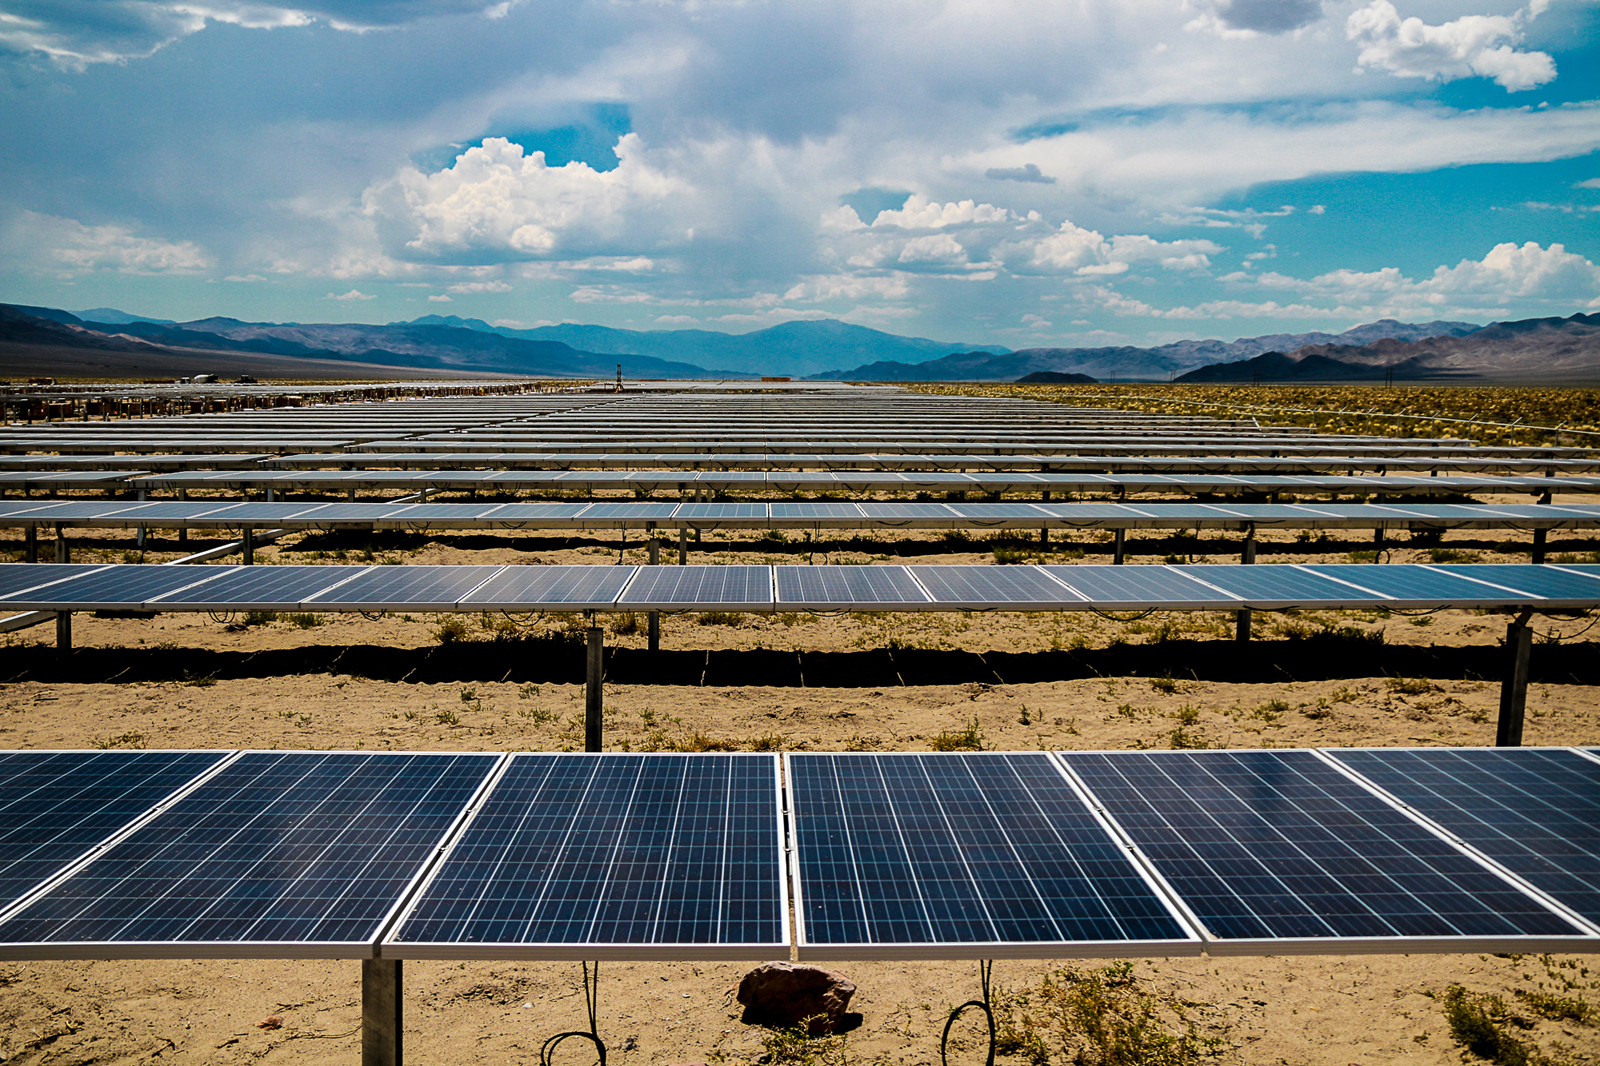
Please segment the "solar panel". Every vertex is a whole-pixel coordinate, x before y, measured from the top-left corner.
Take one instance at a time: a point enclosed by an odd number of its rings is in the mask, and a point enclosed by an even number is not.
[[[1356,588],[1330,580],[1316,569],[1274,564],[1264,565],[1229,565],[1223,574],[1209,573],[1213,568],[1205,566],[1183,568],[1186,575],[1206,581],[1236,595],[1248,605],[1273,608],[1290,607],[1329,601],[1351,603],[1356,601],[1380,604],[1387,602],[1379,593],[1365,593]]]
[[[1322,952],[1336,939],[1340,951],[1579,950],[1576,926],[1308,750],[1151,752],[1058,753],[1066,765],[1084,781],[1096,802],[1141,852],[1208,933],[1210,954]]]
[[[0,564],[0,599],[5,599],[15,594],[90,574],[105,568],[102,564],[8,564]]]
[[[784,520],[803,521],[809,523],[821,523],[828,520],[847,519],[856,519],[862,517],[862,512],[857,504],[850,502],[821,501],[800,503],[773,503],[769,506],[772,520]]]
[[[1479,564],[1458,568],[1458,577],[1485,582],[1542,597],[1556,605],[1582,606],[1594,603],[1600,595],[1600,577],[1593,577],[1580,571],[1572,572],[1555,567],[1499,564]]]
[[[1516,592],[1502,591],[1484,583],[1471,581],[1467,578],[1483,569],[1478,565],[1461,565],[1450,567],[1409,564],[1375,565],[1351,564],[1320,564],[1313,567],[1317,573],[1389,597],[1395,601],[1391,606],[1412,607],[1437,607],[1463,603],[1490,605],[1527,603],[1527,597]]]
[[[1592,923],[1600,924],[1600,764],[1566,748],[1480,748],[1476,749],[1365,749],[1328,751],[1332,757]]]
[[[458,565],[421,567],[397,565],[380,565],[367,568],[352,580],[307,597],[302,606],[309,608],[324,607],[332,609],[385,610],[444,610],[452,608],[476,587],[506,568],[496,565]]]
[[[1048,513],[1039,505],[1021,503],[990,503],[968,504],[953,503],[947,505],[956,517],[979,523],[996,523],[1016,521],[1037,522],[1041,519],[1049,517]]]
[[[353,566],[274,565],[235,566],[230,571],[202,584],[146,599],[146,607],[192,610],[270,610],[293,611],[315,594],[355,577],[369,568]]]
[[[35,609],[80,610],[137,610],[148,599],[216,578],[228,572],[232,567],[119,565],[99,568],[66,581],[1,597],[6,604]]]
[[[857,610],[872,606],[880,607],[915,608],[928,604],[930,599],[904,566],[821,567],[794,565],[780,565],[773,568],[777,605],[799,607],[814,610]]]
[[[1143,609],[1155,605],[1178,608],[1215,608],[1237,606],[1240,602],[1231,595],[1197,580],[1187,568],[1146,565],[1054,565],[1041,568],[1070,587],[1086,600],[1103,609]]]
[[[1078,606],[1084,601],[1075,592],[1052,579],[1040,566],[1020,566],[949,565],[945,566],[918,566],[910,569],[911,574],[926,590],[934,602],[947,609],[1024,609],[1035,606],[1066,605]]]
[[[520,503],[504,504],[492,512],[496,523],[527,522],[543,520],[574,520],[592,505],[588,502]]]
[[[764,520],[769,517],[768,505],[763,503],[684,503],[677,507],[673,517],[676,521],[694,524],[712,521],[743,520],[747,521]]]
[[[655,521],[663,521],[671,518],[679,504],[667,502],[633,502],[631,503],[594,503],[581,512],[581,518],[589,520],[627,521],[632,522]]]
[[[637,568],[626,566],[557,566],[511,565],[464,597],[458,605],[461,609],[521,611],[542,610],[573,611],[611,607]]]
[[[863,502],[858,505],[864,518],[884,524],[907,523],[915,520],[938,519],[952,519],[957,516],[950,507],[943,504],[925,503]]]
[[[368,957],[385,923],[501,757],[478,753],[247,752],[0,922],[0,958],[199,957]]]
[[[787,754],[785,758],[791,805],[790,832],[795,851],[797,920],[800,958],[1055,957],[1139,954],[1198,954],[1199,944],[1053,762],[1043,753],[928,754]]]
[[[517,753],[383,947],[384,956],[444,958],[765,958],[789,952],[777,758],[770,755],[575,754]]]
[[[760,610],[772,607],[771,568],[766,566],[655,566],[639,567],[617,604],[666,609]]]
[[[133,750],[73,751],[26,750],[0,752],[0,912],[89,852],[93,848],[227,756],[223,751],[155,751]]]

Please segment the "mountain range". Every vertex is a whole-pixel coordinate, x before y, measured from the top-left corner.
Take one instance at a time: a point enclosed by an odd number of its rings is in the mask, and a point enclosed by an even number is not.
[[[981,351],[962,352],[919,363],[879,362],[812,377],[880,381],[1009,381],[1040,372],[1087,374],[1100,381],[1167,380],[1174,375],[1211,363],[1227,363],[1248,359],[1270,351],[1286,352],[1317,344],[1364,345],[1383,339],[1413,340],[1444,336],[1462,336],[1481,328],[1471,323],[1439,321],[1422,324],[1411,324],[1385,319],[1336,334],[1317,332],[1301,334],[1275,334],[1226,342],[1219,340],[1182,341],[1151,348],[1124,346],[1084,348],[1033,348],[997,354]]]
[[[1600,381],[1600,314],[1496,323],[1486,327],[1451,320],[1409,324],[1386,318],[1336,334],[1320,332],[1178,342],[1155,347],[1039,348],[1012,351],[905,337],[837,321],[794,321],[740,335],[701,330],[635,331],[576,324],[520,329],[493,326],[481,320],[434,315],[381,325],[247,322],[222,316],[179,323],[103,308],[77,313],[51,308],[0,304],[0,373],[112,377],[210,372],[294,377],[455,376],[484,374],[605,378],[617,372],[636,379],[780,376],[819,366],[810,379],[893,381],[1137,380],[1224,381],[1423,379]]]

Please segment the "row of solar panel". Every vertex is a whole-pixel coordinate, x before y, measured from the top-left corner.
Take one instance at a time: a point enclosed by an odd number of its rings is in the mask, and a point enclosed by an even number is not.
[[[1600,937],[1600,753],[1566,748],[1018,753],[791,753],[783,757],[787,818],[776,755],[214,751],[16,751],[0,753],[0,957],[187,957],[654,958],[744,958],[787,954],[790,876],[802,958],[1070,957],[1141,954],[1597,950]]]
[[[1204,504],[1180,502],[1094,503],[772,502],[679,503],[674,501],[483,503],[154,502],[41,501],[0,504],[0,526],[60,523],[89,527],[182,526],[213,528],[268,527],[315,528],[335,524],[381,528],[450,527],[473,528],[619,528],[645,524],[690,528],[789,528],[1026,526],[1068,528],[1239,528],[1249,525],[1294,528],[1593,528],[1600,524],[1600,505],[1374,504]]]
[[[473,462],[557,468],[730,467],[895,470],[960,467],[994,470],[1064,471],[1230,471],[1371,470],[1511,471],[1584,473],[1600,470],[1600,458],[1500,457],[1483,450],[1457,456],[1412,450],[1381,454],[1357,454],[1352,450],[1251,456],[1248,449],[1222,448],[1184,453],[1181,449],[1123,454],[1012,454],[980,451],[970,441],[962,452],[909,451],[890,453],[809,450],[802,452],[684,451],[656,448],[620,452],[614,444],[595,451],[509,450],[501,439],[421,449],[418,441],[374,441],[369,447],[386,461],[422,469],[447,463],[453,454],[470,454]],[[260,431],[233,436],[121,438],[0,439],[0,448],[87,453],[113,447],[136,453],[142,450],[174,451],[186,446],[215,453],[259,451]],[[282,438],[277,442],[286,452],[356,445],[350,438]],[[360,445],[323,462],[365,462],[367,445]],[[138,465],[137,453],[124,458],[130,466]]]
[[[1519,607],[1583,610],[1600,606],[1600,564],[1522,565],[1294,565],[806,566],[586,566],[482,565],[316,566],[301,565],[177,567],[130,564],[0,564],[0,607],[41,610],[238,611],[669,611],[886,610],[923,611],[1004,610],[1038,611],[1171,609],[1176,610]]]

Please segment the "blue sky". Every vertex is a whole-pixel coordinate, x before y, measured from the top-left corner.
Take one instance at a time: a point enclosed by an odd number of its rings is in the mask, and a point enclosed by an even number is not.
[[[741,332],[800,318],[837,318],[899,333],[1018,347],[1123,344],[1346,327],[1381,317],[1486,321],[1600,310],[1600,0],[1446,3],[1429,0],[924,0],[306,0],[0,0],[0,301],[80,309],[104,306],[180,321],[215,314],[258,320],[383,322],[439,312],[522,327],[571,320],[638,329],[707,328]]]

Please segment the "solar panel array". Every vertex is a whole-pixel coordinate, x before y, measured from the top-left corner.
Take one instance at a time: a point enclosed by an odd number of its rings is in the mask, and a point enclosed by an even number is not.
[[[1285,565],[809,566],[257,566],[162,567],[133,565],[0,564],[0,606],[32,610],[239,611],[251,610],[622,611],[754,611],[866,609],[921,611],[1018,610],[1142,610],[1534,607],[1545,610],[1600,607],[1600,564],[1498,565],[1349,564]]]
[[[787,952],[790,878],[801,958],[1125,957],[1131,954],[1593,950],[1600,945],[1594,886],[1600,755],[1575,749],[1435,749],[1003,753],[790,753],[782,759],[788,811],[777,756],[754,754],[272,752],[13,752],[0,756],[0,886],[0,958],[199,957],[648,958],[758,958]]]

